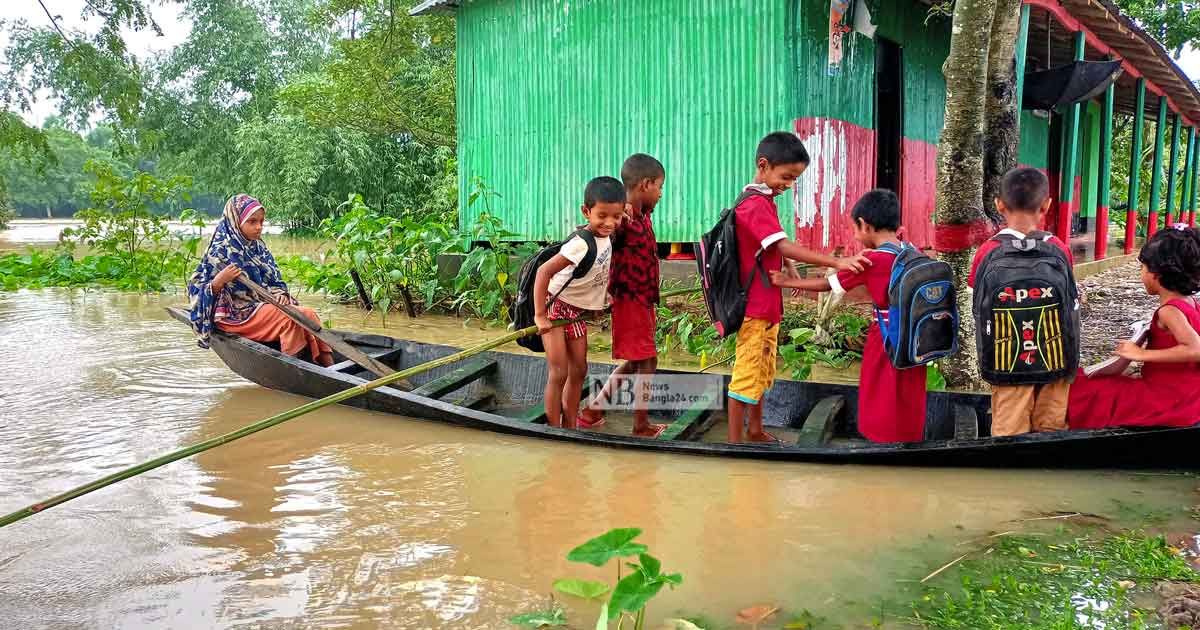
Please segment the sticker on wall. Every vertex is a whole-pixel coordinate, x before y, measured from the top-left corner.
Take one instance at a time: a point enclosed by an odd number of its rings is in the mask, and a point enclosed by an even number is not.
[[[842,23],[850,7],[850,0],[831,0],[827,72],[828,76],[837,76],[840,72],[844,51],[843,36],[849,32],[852,28]]]

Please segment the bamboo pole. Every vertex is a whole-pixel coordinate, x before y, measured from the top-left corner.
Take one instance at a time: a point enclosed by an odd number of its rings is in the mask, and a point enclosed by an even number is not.
[[[1196,129],[1192,127],[1185,127],[1187,139],[1184,167],[1181,172],[1182,184],[1178,222],[1187,224],[1189,216],[1194,209],[1192,203],[1192,192],[1194,181],[1192,174],[1196,157]]]
[[[387,385],[473,356],[530,335],[537,334],[537,326],[530,326],[448,356],[384,376],[272,416],[228,433],[182,448],[146,462],[125,469],[0,517],[0,529],[50,508],[173,462],[223,445],[272,427],[330,405],[335,404]],[[699,287],[664,292],[661,297],[670,297],[700,291]],[[564,326],[578,320],[555,320],[554,327]]]
[[[1140,193],[1140,174],[1142,158],[1144,126],[1145,118],[1145,103],[1146,83],[1144,78],[1138,78],[1136,84],[1136,102],[1134,118],[1133,138],[1130,157],[1130,163],[1124,252],[1127,256],[1133,252],[1136,239],[1136,228],[1139,215]]]

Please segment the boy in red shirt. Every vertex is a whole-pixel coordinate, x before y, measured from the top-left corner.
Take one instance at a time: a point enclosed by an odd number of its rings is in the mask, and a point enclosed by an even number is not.
[[[926,369],[896,369],[887,355],[878,323],[872,322],[863,351],[858,404],[858,431],[873,442],[914,442],[923,440],[926,415]],[[842,293],[864,285],[876,308],[886,310],[889,306],[888,294],[892,270],[896,255],[886,251],[872,251],[886,243],[901,246],[897,234],[901,221],[900,203],[895,193],[887,190],[874,190],[865,194],[855,205],[851,213],[856,240],[869,250],[865,254],[872,264],[863,272],[843,271],[829,277],[807,279],[789,278],[777,273],[772,274],[772,281],[780,286],[809,290]]]
[[[992,385],[992,436],[1018,435],[1030,432],[1067,430],[1066,420],[1070,381],[1064,379],[1041,385]],[[1001,184],[1001,196],[994,201],[996,206],[1008,226],[997,234],[1023,239],[1029,234],[1039,231],[1051,202],[1047,177],[1037,169],[1024,167],[1011,170],[1004,177]],[[967,284],[973,288],[981,262],[987,254],[1001,245],[994,237],[982,244],[974,256]],[[1045,233],[1045,239],[1063,251],[1069,264],[1074,265],[1073,257],[1068,246],[1055,236]]]
[[[766,135],[757,148],[755,180],[743,189],[743,198],[734,210],[741,274],[750,281],[744,322],[738,332],[733,375],[729,385],[728,442],[737,443],[745,439],[754,442],[775,442],[775,437],[763,430],[762,397],[774,382],[777,359],[777,342],[783,307],[782,291],[769,283],[768,274],[783,270],[790,276],[795,276],[791,265],[784,265],[784,258],[824,267],[859,270],[867,263],[862,257],[839,259],[809,250],[788,239],[779,221],[774,198],[791,188],[810,164],[810,156],[796,134],[781,131]]]
[[[665,171],[661,163],[652,156],[638,153],[628,157],[620,170],[626,193],[627,203],[625,218],[613,236],[613,251],[608,290],[611,296],[612,342],[612,357],[623,361],[611,374],[603,389],[581,413],[578,424],[582,428],[593,428],[602,425],[604,421],[600,405],[609,398],[611,390],[631,374],[636,374],[634,391],[639,393],[634,402],[634,424],[632,435],[655,439],[667,426],[650,423],[645,401],[645,395],[657,366],[655,309],[659,300],[659,264],[651,214],[662,195]]]

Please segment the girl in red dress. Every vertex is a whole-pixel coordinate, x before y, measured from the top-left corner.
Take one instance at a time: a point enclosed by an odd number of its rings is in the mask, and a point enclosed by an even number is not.
[[[926,369],[920,368],[899,370],[893,366],[885,350],[878,324],[873,321],[869,330],[862,359],[858,406],[858,431],[872,442],[915,442],[923,440],[926,415]],[[865,194],[855,205],[851,213],[856,240],[868,249],[864,254],[871,264],[861,272],[846,271],[824,278],[800,279],[773,272],[772,281],[778,286],[817,291],[834,291],[840,293],[864,285],[875,306],[886,311],[888,307],[888,290],[895,254],[876,249],[887,243],[901,246],[897,233],[901,219],[899,200],[893,192],[886,190],[874,190]]]
[[[1160,297],[1160,305],[1152,319],[1147,348],[1123,340],[1114,352],[1126,360],[1143,362],[1142,377],[1110,376],[1087,377],[1080,372],[1070,390],[1068,422],[1071,429],[1093,429],[1118,426],[1190,426],[1200,420],[1200,341],[1200,304],[1194,296],[1200,289],[1200,232],[1183,224],[1157,232],[1143,248],[1139,256],[1142,266],[1142,280],[1148,293]]]

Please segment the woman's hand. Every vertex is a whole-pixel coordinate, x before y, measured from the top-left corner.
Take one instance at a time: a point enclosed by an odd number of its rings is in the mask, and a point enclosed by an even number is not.
[[[230,264],[220,271],[213,279],[210,284],[211,288],[214,293],[221,291],[229,282],[235,279],[241,274],[242,270],[236,265]]]
[[[1124,359],[1132,361],[1144,361],[1145,353],[1145,349],[1139,345],[1127,340],[1118,343],[1114,353]]]

